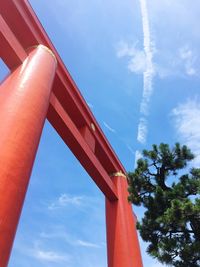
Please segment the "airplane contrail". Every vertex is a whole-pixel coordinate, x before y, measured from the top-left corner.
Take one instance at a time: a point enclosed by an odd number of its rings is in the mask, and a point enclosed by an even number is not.
[[[149,21],[149,19],[147,7],[146,0],[140,0],[140,5],[142,18],[143,34],[143,46],[146,59],[146,68],[144,72],[143,73],[143,93],[142,100],[140,106],[140,112],[142,116],[139,123],[138,128],[138,133],[137,138],[138,142],[143,143],[143,145],[146,141],[147,133],[147,121],[145,117],[149,116],[148,115],[149,104],[153,90],[153,86],[152,84],[154,75],[153,56],[153,49],[150,30]]]

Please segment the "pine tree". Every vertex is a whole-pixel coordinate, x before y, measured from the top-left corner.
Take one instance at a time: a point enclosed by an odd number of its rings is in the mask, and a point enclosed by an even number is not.
[[[187,146],[181,146],[178,142],[171,150],[168,144],[161,143],[159,146],[153,145],[151,150],[144,150],[142,158],[137,161],[137,166],[134,172],[128,173],[129,191],[129,201],[138,206],[144,206],[146,210],[141,221],[137,223],[137,227],[143,240],[149,243],[147,250],[149,254],[161,262],[170,266],[181,267],[200,267],[200,201],[199,197],[200,191],[200,168],[193,168],[188,170],[187,164],[195,157]]]

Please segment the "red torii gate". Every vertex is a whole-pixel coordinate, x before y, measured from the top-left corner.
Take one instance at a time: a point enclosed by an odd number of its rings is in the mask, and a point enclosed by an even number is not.
[[[0,267],[7,266],[23,204],[32,168],[45,119],[46,117],[106,197],[107,252],[108,256],[108,267],[142,267],[142,262],[135,224],[136,220],[131,207],[127,200],[127,182],[124,168],[114,152],[63,63],[59,55],[44,30],[27,0],[0,0],[0,56],[10,70],[8,77],[2,82],[0,90]]]

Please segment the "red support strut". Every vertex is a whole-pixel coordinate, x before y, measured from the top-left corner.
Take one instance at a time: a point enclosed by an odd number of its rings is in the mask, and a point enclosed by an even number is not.
[[[17,69],[13,71],[3,83],[0,88],[0,179],[0,266],[5,267],[7,266],[14,238],[28,185],[31,172],[42,130],[48,109],[52,85],[56,69],[56,60],[52,52],[45,46],[40,45],[32,51],[25,60]]]
[[[126,176],[120,172],[112,175],[113,182],[116,186],[118,195],[118,201],[111,201],[106,198],[106,215],[107,237],[107,247],[108,267],[141,267],[143,266],[137,234],[136,227],[136,221],[134,216],[132,210],[131,204],[129,204],[127,199],[128,197]]]

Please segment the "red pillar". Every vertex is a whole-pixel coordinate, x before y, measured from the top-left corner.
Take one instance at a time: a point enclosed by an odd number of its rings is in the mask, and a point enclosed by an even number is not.
[[[42,45],[40,45],[32,51],[25,60],[17,69],[13,71],[3,83],[0,88],[0,267],[6,267],[8,263],[10,253],[19,219],[25,196],[32,168],[49,104],[51,89],[54,78],[56,67],[56,59],[50,50]]]
[[[118,195],[118,200],[112,202],[106,199],[106,215],[107,237],[107,245],[108,263],[108,267],[141,267],[143,266],[137,234],[135,217],[134,217],[132,209],[131,204],[129,204],[127,199],[128,195],[127,188],[127,181],[124,173],[118,172],[111,177],[116,186]]]

